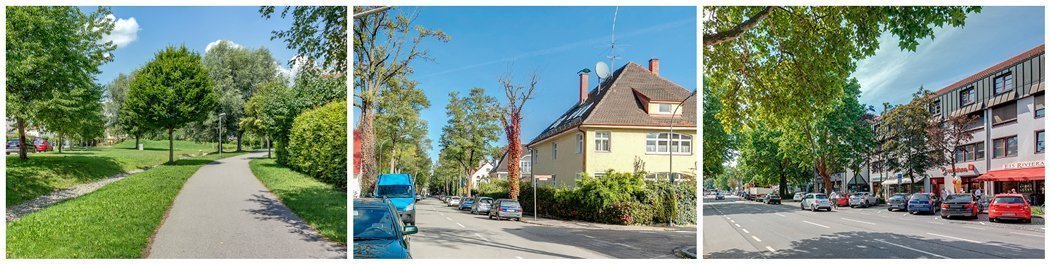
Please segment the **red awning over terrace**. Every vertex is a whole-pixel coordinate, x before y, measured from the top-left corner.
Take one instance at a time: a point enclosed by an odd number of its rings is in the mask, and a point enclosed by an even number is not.
[[[1033,168],[1025,168],[1017,169],[999,170],[989,171],[975,179],[978,181],[1028,181],[1045,180],[1045,174],[1044,167],[1035,167]]]

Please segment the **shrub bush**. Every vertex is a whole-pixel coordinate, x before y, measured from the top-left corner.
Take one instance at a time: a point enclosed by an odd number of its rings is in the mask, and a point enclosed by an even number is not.
[[[332,184],[346,191],[347,175],[347,147],[346,143],[347,135],[346,125],[347,103],[343,101],[337,101],[307,111],[296,117],[291,130],[287,151],[289,166],[294,169],[326,183]]]

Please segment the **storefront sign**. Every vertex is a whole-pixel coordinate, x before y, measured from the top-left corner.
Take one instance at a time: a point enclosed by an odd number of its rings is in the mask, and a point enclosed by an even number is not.
[[[966,167],[956,167],[952,169],[946,169],[942,167],[941,170],[942,173],[949,173],[956,172],[954,173],[963,172],[972,172],[976,170],[976,168],[974,164],[968,164],[968,166]]]
[[[1008,163],[1003,165],[1003,169],[1014,169],[1025,168],[1040,167],[1044,167],[1044,161],[1022,161],[1024,162],[1020,162]]]

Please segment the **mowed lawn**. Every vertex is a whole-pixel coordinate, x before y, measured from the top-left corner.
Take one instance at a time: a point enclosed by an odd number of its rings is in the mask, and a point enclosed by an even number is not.
[[[346,245],[347,241],[347,193],[339,190],[333,186],[323,183],[303,174],[277,164],[274,159],[254,159],[250,161],[250,169],[258,179],[287,206],[310,225],[317,229],[319,233],[330,240]]]
[[[140,151],[134,148],[134,140],[127,140],[113,146],[88,148],[71,151],[64,151],[61,155],[57,151],[29,154],[28,160],[19,160],[17,155],[6,156],[7,167],[6,172],[6,205],[10,207],[42,195],[61,189],[69,188],[79,184],[96,181],[119,173],[164,163],[168,160],[168,141],[143,140],[144,150]],[[216,151],[216,145],[212,143],[198,143],[187,141],[176,141],[174,145],[176,158],[184,154],[197,155]],[[224,144],[224,149],[235,150],[235,145]]]
[[[183,185],[200,167],[218,158],[216,154],[207,156],[177,160],[174,165],[163,165],[108,185],[96,191],[28,215],[7,225],[7,258],[141,258],[149,240]]]

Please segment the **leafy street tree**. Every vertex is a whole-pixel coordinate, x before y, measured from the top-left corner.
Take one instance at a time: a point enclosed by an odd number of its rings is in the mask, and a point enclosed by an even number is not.
[[[782,132],[774,130],[762,125],[745,129],[739,136],[739,156],[737,163],[738,170],[754,176],[754,182],[761,185],[767,185],[778,184],[781,197],[791,197],[788,193],[788,182],[795,183],[804,181],[809,173],[808,166],[802,166],[795,161],[787,150],[783,149],[781,145],[785,139]]]
[[[215,139],[218,132],[220,114],[225,114],[223,122],[221,122],[223,134],[218,136],[225,138],[232,136],[236,138],[237,144],[237,151],[241,151],[242,145],[242,140],[245,130],[238,126],[238,121],[244,116],[244,108],[245,104],[262,84],[277,78],[277,64],[269,50],[262,48],[252,50],[236,46],[228,41],[221,41],[206,52],[203,59],[204,64],[207,69],[218,99],[217,107],[208,113],[208,118],[192,123],[198,138],[209,139]]]
[[[859,171],[871,150],[875,147],[876,143],[871,121],[873,107],[859,103],[860,87],[856,79],[851,79],[837,99],[827,100],[834,102],[830,112],[819,114],[815,113],[809,116],[786,125],[784,131],[783,146],[789,154],[798,164],[811,164],[823,181],[826,193],[830,193],[833,189],[830,178],[833,173],[847,171],[845,170]]]
[[[103,110],[106,120],[106,126],[114,135],[127,134],[127,129],[120,124],[120,110],[125,100],[131,81],[131,75],[121,73],[107,84],[105,86],[103,97],[106,100],[103,106]]]
[[[956,170],[956,165],[959,160],[957,155],[962,155],[961,147],[973,139],[974,125],[979,121],[979,116],[963,114],[952,116],[943,113],[939,116],[933,117],[927,125],[926,129],[928,140],[930,147],[934,152],[932,156],[934,163],[939,165],[951,174],[953,180],[958,178]],[[957,185],[955,190],[959,190]]]
[[[294,102],[293,91],[287,87],[283,81],[274,79],[261,85],[255,94],[245,104],[245,115],[239,122],[238,126],[249,132],[266,138],[267,145],[271,147],[275,138],[279,142],[278,155],[278,161],[283,163],[283,148],[287,146],[289,132],[298,112],[297,108]],[[271,157],[270,148],[267,148],[269,157]]]
[[[103,115],[101,99],[103,91],[101,86],[92,85],[81,87],[76,87],[68,91],[56,91],[52,97],[39,106],[37,117],[48,130],[58,133],[58,152],[62,152],[66,137],[78,138],[82,140],[94,139],[102,136],[106,121]]]
[[[484,94],[484,90],[480,88],[472,88],[467,97],[460,97],[458,92],[454,91],[449,93],[450,98],[449,103],[446,107],[446,113],[449,118],[448,123],[443,128],[440,143],[444,157],[453,161],[460,169],[459,175],[463,175],[466,179],[466,195],[471,195],[470,188],[473,183],[469,174],[476,170],[486,158],[496,155],[500,149],[489,144],[498,140],[499,127],[497,114],[492,111],[491,107],[497,100]]]
[[[522,146],[520,141],[522,113],[525,104],[531,99],[539,78],[535,72],[531,75],[527,85],[514,84],[509,73],[499,79],[499,81],[504,88],[504,92],[508,102],[504,105],[496,105],[496,111],[505,133],[506,140],[508,141],[507,152],[507,164],[520,164],[522,150]],[[509,198],[517,201],[520,190],[519,181],[521,176],[517,166],[508,165],[508,189]]]
[[[732,6],[728,7],[704,7],[705,18],[703,35],[704,79],[719,96],[724,107],[717,116],[732,127],[737,127],[739,122],[765,121],[779,128],[815,114],[820,117],[834,109],[836,103],[826,98],[840,98],[857,61],[873,55],[878,47],[879,38],[885,31],[900,39],[898,46],[903,49],[914,51],[922,39],[934,36],[932,28],[947,25],[955,27],[963,26],[968,13],[981,11],[980,7],[926,7],[904,6],[866,7],[832,6],[814,7],[799,6],[787,7],[769,6],[765,7]]]
[[[432,39],[447,42],[449,37],[441,31],[427,29],[417,25],[413,28],[414,17],[390,13],[395,9],[388,9],[368,15],[354,18],[353,50],[355,55],[354,68],[354,106],[360,109],[360,119],[355,130],[360,131],[361,157],[361,188],[367,190],[373,187],[378,171],[376,148],[377,141],[374,125],[376,114],[377,101],[389,87],[389,83],[400,76],[407,76],[412,70],[409,64],[418,59],[429,59],[426,50],[419,48],[423,40]],[[355,13],[371,9],[368,7],[354,6]]]
[[[903,172],[911,182],[915,184],[915,175],[923,172],[934,165],[935,159],[930,153],[934,151],[929,143],[928,126],[932,117],[929,110],[931,106],[930,92],[925,89],[921,89],[913,95],[913,99],[908,103],[894,108],[881,117],[881,122],[877,133],[886,140],[882,143],[882,148],[887,170]],[[913,184],[908,184],[908,193],[913,192]]]
[[[100,72],[99,66],[113,59],[110,53],[116,46],[111,42],[102,42],[102,38],[113,30],[114,21],[105,17],[111,12],[105,8],[100,8],[93,12],[86,14],[76,7],[67,6],[63,7],[7,7],[6,44],[6,110],[9,118],[15,121],[20,144],[19,151],[19,160],[27,160],[25,129],[28,123],[36,120],[38,109],[50,98],[58,94],[67,94],[76,89],[91,89],[94,85],[94,75]]]
[[[125,103],[131,118],[135,119],[147,128],[167,130],[169,139],[169,162],[174,162],[173,152],[174,130],[192,121],[204,118],[206,113],[212,110],[217,101],[207,70],[204,66],[199,55],[183,46],[179,47],[169,47],[157,53],[155,58],[141,68],[133,81]]]
[[[293,21],[291,28],[287,30],[276,30],[272,32],[271,40],[280,38],[284,40],[288,48],[297,50],[298,54],[321,60],[323,68],[331,70],[336,73],[345,74],[347,67],[346,58],[348,58],[346,51],[347,35],[347,10],[345,6],[298,6],[294,7],[284,7],[279,16],[286,19],[290,14]],[[264,18],[269,19],[276,13],[277,8],[273,6],[262,6],[259,11]]]
[[[390,90],[383,94],[376,110],[377,114],[375,128],[379,141],[378,147],[381,153],[390,153],[376,158],[385,161],[389,168],[388,172],[393,173],[400,167],[399,162],[407,159],[413,165],[419,165],[417,159],[427,159],[426,155],[418,156],[417,149],[424,150],[430,148],[430,143],[427,139],[427,122],[420,117],[420,111],[430,106],[430,102],[422,91],[415,88],[416,83],[403,77],[391,80]]]
[[[717,96],[713,94],[709,87],[705,85],[703,94],[703,174],[712,176],[717,175],[723,172],[725,167],[724,163],[731,158],[731,152],[734,147],[734,141],[735,137],[727,131],[717,116],[723,107]]]

